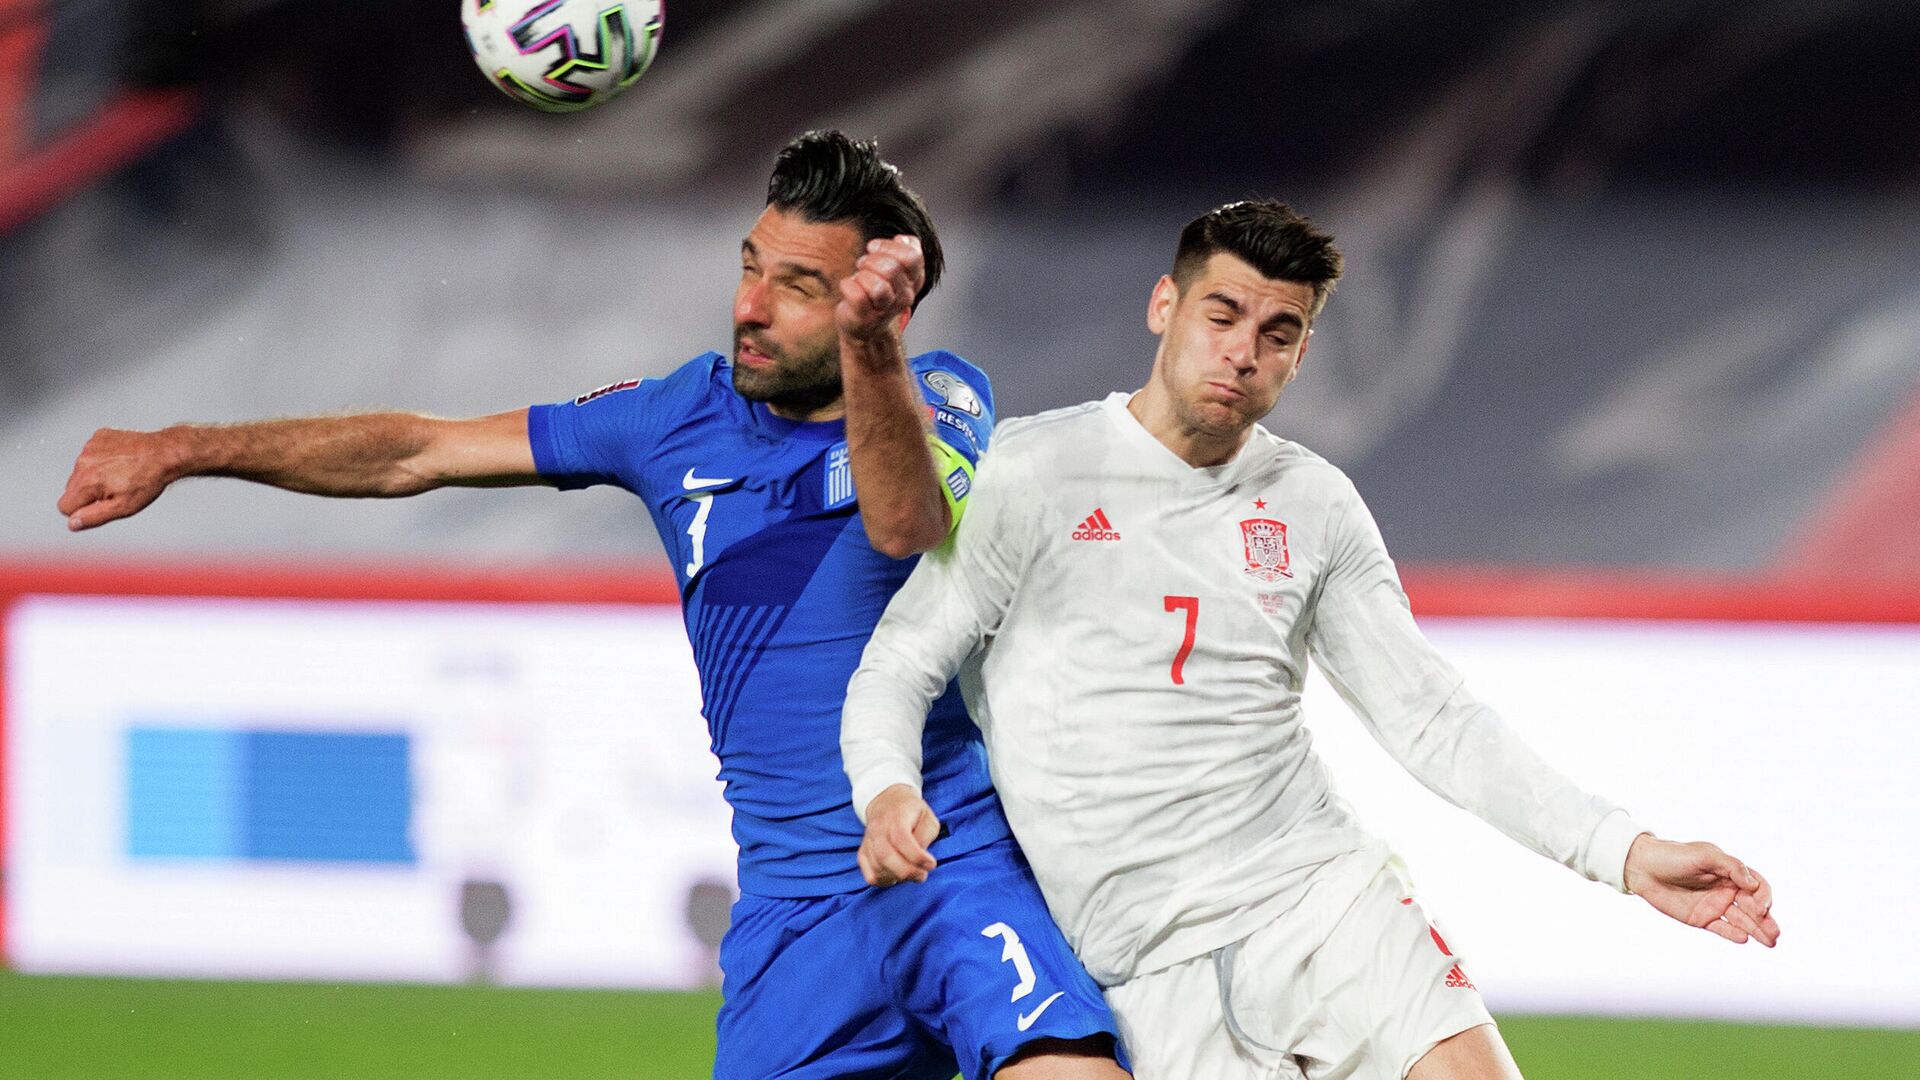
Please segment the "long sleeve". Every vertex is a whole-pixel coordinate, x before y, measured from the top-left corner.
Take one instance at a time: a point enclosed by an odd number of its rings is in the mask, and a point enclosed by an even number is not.
[[[966,517],[947,544],[925,555],[889,605],[864,651],[861,664],[850,681],[843,711],[841,747],[856,812],[864,822],[866,807],[878,793],[897,783],[920,788],[922,731],[929,707],[974,651],[991,637],[1012,600],[1030,549],[1031,513],[1017,497],[1019,466],[1002,453],[989,453],[976,476]]]
[[[1524,846],[1623,892],[1625,854],[1642,829],[1621,809],[1580,789],[1536,754],[1495,713],[1465,690],[1461,676],[1435,651],[1416,626],[1396,572],[1370,514],[1355,492],[1336,521],[1336,546],[1307,641],[1337,691],[1383,747],[1430,790],[1484,820]]]

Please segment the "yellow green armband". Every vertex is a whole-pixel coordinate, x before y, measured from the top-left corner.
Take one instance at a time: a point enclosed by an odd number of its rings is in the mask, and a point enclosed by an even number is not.
[[[949,534],[959,523],[972,487],[975,467],[962,453],[936,435],[929,432],[928,440],[942,492],[950,511]]]

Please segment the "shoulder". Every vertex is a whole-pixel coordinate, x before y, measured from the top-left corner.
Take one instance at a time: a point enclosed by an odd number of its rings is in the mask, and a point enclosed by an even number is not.
[[[724,385],[728,377],[724,358],[718,353],[706,353],[683,364],[665,376],[623,379],[600,386],[571,398],[570,405],[577,407],[594,405],[597,409],[650,406],[664,397],[685,401],[696,400],[707,395],[717,379]],[[555,403],[564,406],[568,401]]]
[[[1063,445],[1080,443],[1105,423],[1101,401],[1093,401],[1003,421],[997,431],[994,454],[1001,457],[1030,459],[1052,455]]]
[[[688,361],[667,375],[647,383],[657,386],[656,393],[660,395],[691,400],[714,396],[720,393],[732,394],[731,362],[720,352],[707,352]]]
[[[1346,473],[1321,455],[1301,444],[1276,435],[1262,425],[1255,425],[1248,449],[1267,458],[1271,467],[1297,475],[1303,481],[1324,487],[1340,495],[1357,497],[1357,489]]]
[[[948,407],[975,417],[992,416],[994,411],[993,396],[990,381],[982,370],[967,360],[949,351],[937,350],[912,356],[908,365],[915,376],[921,393],[931,405]]]

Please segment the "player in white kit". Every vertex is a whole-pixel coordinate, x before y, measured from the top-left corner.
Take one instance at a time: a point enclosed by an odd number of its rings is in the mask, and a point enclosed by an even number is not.
[[[1506,1078],[1520,1075],[1470,979],[1414,901],[1399,862],[1335,793],[1300,721],[1300,696],[1310,655],[1386,749],[1427,786],[1541,854],[1734,942],[1778,940],[1768,883],[1714,845],[1656,840],[1615,805],[1585,793],[1526,748],[1419,633],[1375,523],[1346,475],[1321,458],[1257,425],[1299,369],[1312,324],[1342,268],[1331,240],[1279,202],[1226,205],[1188,224],[1171,273],[1154,287],[1147,323],[1161,339],[1148,384],[1137,392],[1004,423],[974,482],[968,514],[949,547],[926,557],[887,610],[851,683],[843,717],[843,755],[867,834],[859,859],[869,881],[885,885],[938,872],[925,848],[940,826],[918,795],[922,718],[955,672],[985,738],[994,782],[1056,919],[1109,998],[1142,1080],[1251,1077]]]

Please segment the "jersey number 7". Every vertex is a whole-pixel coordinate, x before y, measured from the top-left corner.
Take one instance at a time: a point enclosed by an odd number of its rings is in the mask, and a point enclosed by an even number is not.
[[[1199,600],[1196,596],[1164,596],[1164,610],[1169,613],[1185,612],[1184,638],[1172,661],[1170,673],[1172,682],[1176,685],[1184,685],[1183,667],[1194,646],[1199,606]]]

